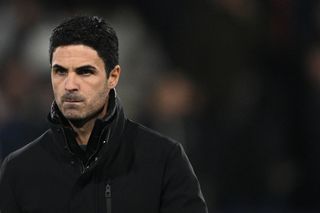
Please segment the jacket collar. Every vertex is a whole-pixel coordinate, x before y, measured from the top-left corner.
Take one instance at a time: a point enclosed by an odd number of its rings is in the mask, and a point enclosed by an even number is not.
[[[108,105],[107,116],[104,120],[98,119],[96,121],[93,130],[91,134],[86,153],[85,155],[76,142],[73,133],[73,131],[66,119],[62,114],[54,101],[52,104],[48,119],[56,138],[59,138],[58,141],[59,146],[64,148],[68,147],[69,151],[69,157],[71,152],[71,156],[76,156],[82,160],[86,164],[93,169],[98,166],[106,167],[110,167],[111,162],[118,162],[121,164],[125,163],[128,165],[129,161],[121,163],[121,160],[117,159],[119,155],[119,148],[125,146],[124,133],[126,126],[126,120],[119,98],[118,98],[115,90],[110,90]],[[58,130],[62,131],[65,134],[58,134]],[[115,174],[107,174],[110,176]]]

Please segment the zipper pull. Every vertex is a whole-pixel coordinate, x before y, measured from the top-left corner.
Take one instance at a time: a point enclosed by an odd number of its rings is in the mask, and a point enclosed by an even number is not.
[[[106,184],[105,197],[107,198],[111,198],[111,194],[112,196],[111,191],[111,187],[110,183],[108,183]]]
[[[111,185],[109,181],[106,185],[105,192],[106,203],[107,213],[112,213],[112,200]]]

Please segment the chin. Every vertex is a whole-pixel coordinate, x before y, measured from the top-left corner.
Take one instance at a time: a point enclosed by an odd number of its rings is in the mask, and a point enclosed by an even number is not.
[[[71,122],[74,126],[79,128],[83,126],[87,121],[87,119],[82,117],[72,116],[68,116],[70,117],[66,117],[67,121],[68,119],[70,123]]]
[[[63,113],[65,118],[71,121],[82,120],[84,119],[83,116],[80,115],[75,113]]]
[[[67,120],[74,121],[78,121],[83,120],[85,119],[81,117],[71,116],[67,116],[65,117]]]

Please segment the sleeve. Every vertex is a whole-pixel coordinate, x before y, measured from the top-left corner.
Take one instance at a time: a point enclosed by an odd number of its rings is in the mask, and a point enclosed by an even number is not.
[[[9,166],[8,167],[9,162],[9,158],[6,158],[2,164],[2,166],[0,172],[0,213],[19,213],[18,205],[17,205],[10,181]]]
[[[161,213],[208,213],[205,201],[201,191],[199,182],[196,176],[185,152],[181,144],[176,144],[173,150],[167,160],[166,165],[163,182],[162,194],[161,199]]]

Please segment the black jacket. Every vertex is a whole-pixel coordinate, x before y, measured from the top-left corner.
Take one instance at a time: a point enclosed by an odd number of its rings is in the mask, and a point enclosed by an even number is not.
[[[203,213],[207,212],[205,202],[201,193],[198,181],[183,149],[179,144],[143,126],[126,119],[118,100],[112,91],[109,101],[108,117],[104,120],[97,120],[85,152],[76,144],[72,130],[66,122],[54,103],[49,117],[52,127],[41,136],[26,146],[8,156],[3,163],[0,176],[0,213],[28,212],[39,213],[105,213]]]

